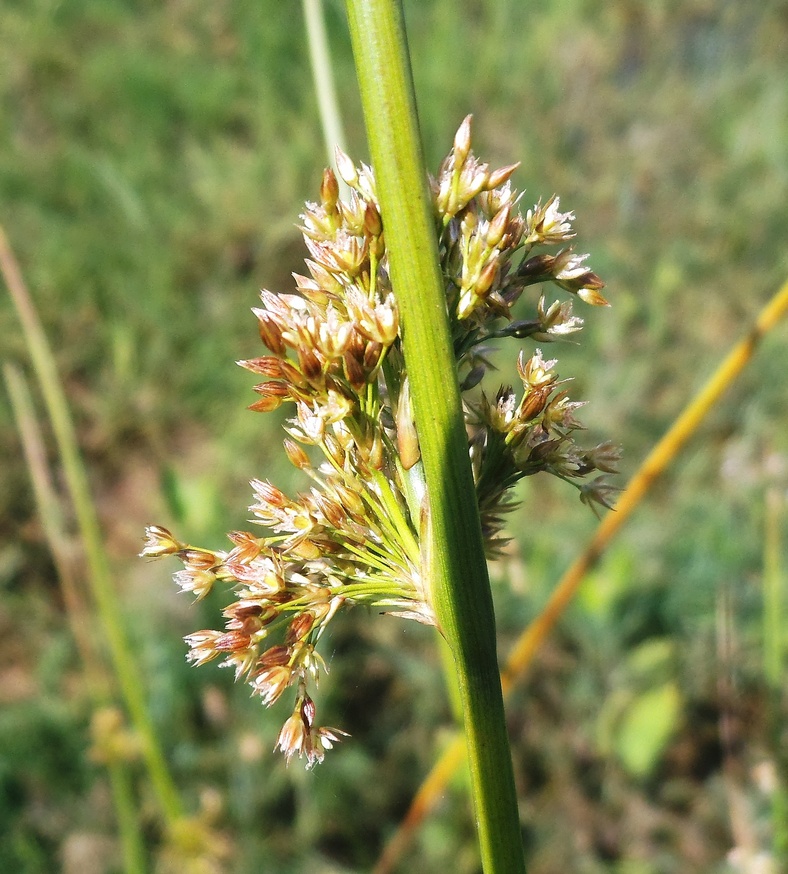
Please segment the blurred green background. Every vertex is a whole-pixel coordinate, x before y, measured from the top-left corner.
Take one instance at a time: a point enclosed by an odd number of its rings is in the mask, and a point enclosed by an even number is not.
[[[325,159],[299,3],[250,0],[6,0],[2,8],[0,212],[58,358],[160,739],[189,809],[208,798],[234,851],[222,869],[236,873],[368,871],[446,738],[450,720],[432,635],[425,629],[358,610],[338,621],[324,651],[332,667],[318,702],[327,720],[354,735],[311,774],[271,753],[285,706],[267,712],[223,671],[186,667],[182,635],[219,624],[220,597],[194,607],[169,581],[170,566],[137,560],[145,523],[170,525],[191,542],[223,548],[225,531],[246,527],[250,477],[268,477],[291,493],[304,484],[282,458],[278,417],[247,412],[253,380],[232,362],[261,353],[252,308],[259,287],[288,292],[305,252],[295,225],[302,201],[316,198]],[[524,162],[514,178],[528,205],[555,192],[577,213],[578,247],[607,282],[612,310],[588,310],[580,345],[551,348],[585,408],[590,441],[611,438],[625,446],[623,481],[788,274],[788,3],[687,0],[533,3],[494,0],[405,2],[427,162],[435,170],[464,114],[474,112],[475,152],[495,165]],[[763,587],[769,522],[785,542],[784,508],[788,470],[788,325],[769,334],[755,360],[612,547],[548,642],[508,709],[531,873],[778,872],[788,828],[778,815],[786,784],[785,694],[763,667]],[[0,400],[0,871],[116,871],[115,824],[104,771],[87,757],[91,709],[5,394]],[[596,520],[567,487],[538,477],[522,484],[510,556],[493,567],[504,654],[593,530]],[[401,871],[477,872],[472,822],[459,776],[401,864]],[[367,159],[343,5],[331,0],[326,13],[351,155]],[[15,315],[5,294],[0,300],[2,359],[30,367]],[[158,842],[153,804],[142,779],[139,802],[151,848]],[[513,343],[498,359],[505,380],[518,351]]]

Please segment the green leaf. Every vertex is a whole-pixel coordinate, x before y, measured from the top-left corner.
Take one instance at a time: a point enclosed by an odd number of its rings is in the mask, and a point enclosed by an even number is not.
[[[635,698],[621,720],[615,742],[615,750],[623,765],[634,777],[645,777],[651,772],[675,730],[681,715],[682,697],[677,685],[672,681],[644,693]]]

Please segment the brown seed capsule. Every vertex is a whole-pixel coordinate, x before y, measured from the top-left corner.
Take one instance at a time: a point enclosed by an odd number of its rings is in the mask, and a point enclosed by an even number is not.
[[[292,653],[291,648],[283,645],[275,645],[264,652],[261,656],[257,663],[259,668],[266,668],[276,666],[283,666],[288,664],[291,658]]]
[[[297,468],[303,470],[311,469],[310,460],[306,453],[299,445],[287,437],[283,442],[284,449],[290,462]]]
[[[320,361],[315,352],[308,348],[303,347],[299,347],[297,351],[300,369],[303,374],[312,384],[322,376],[322,369]]]
[[[187,548],[178,552],[177,555],[186,566],[194,570],[204,569],[205,570],[215,567],[219,561],[217,556],[212,552],[199,549],[191,549]]]
[[[273,378],[281,378],[282,374],[281,363],[280,359],[273,356],[264,356],[258,358],[237,361],[236,364],[252,372],[257,373]]]
[[[288,499],[282,491],[267,481],[257,480],[252,480],[251,485],[260,501],[264,504],[274,508],[280,509],[286,506],[290,503]]]
[[[315,618],[311,612],[305,611],[295,616],[288,627],[285,638],[286,644],[292,645],[307,635],[313,627]]]
[[[314,721],[316,710],[314,703],[308,695],[305,695],[301,708],[301,716],[307,726],[311,727]]]
[[[365,347],[363,357],[363,364],[364,368],[367,372],[371,372],[379,362],[383,347],[382,344],[371,340]]]
[[[222,611],[224,617],[230,619],[235,619],[241,621],[251,618],[256,618],[263,614],[264,609],[261,603],[239,601],[230,605]]]
[[[262,341],[268,349],[275,354],[280,355],[284,353],[285,347],[282,338],[282,333],[279,327],[269,314],[263,310],[254,308],[254,311],[258,318],[258,328],[260,337]]]
[[[272,397],[264,397],[248,406],[247,409],[257,412],[270,412],[279,408],[282,402],[280,398]]]
[[[540,277],[549,275],[553,269],[556,260],[555,256],[547,254],[541,254],[533,257],[522,263],[517,271],[518,276],[531,277]]]
[[[385,236],[384,232],[382,230],[379,235],[375,237],[370,247],[370,253],[379,261],[381,260],[386,251]]]
[[[367,382],[366,373],[362,364],[349,351],[344,354],[343,361],[345,374],[351,387],[357,392],[365,386]]]
[[[366,204],[364,219],[364,225],[368,235],[374,238],[379,237],[383,229],[381,217],[376,205],[371,201]]]
[[[550,393],[550,387],[545,388],[535,389],[527,393],[522,400],[518,412],[518,417],[523,421],[530,421],[541,413],[544,409],[547,403]]]
[[[232,631],[218,637],[213,643],[213,648],[220,652],[235,652],[249,647],[251,640],[249,635],[240,631]]]
[[[323,515],[328,523],[336,529],[341,529],[345,521],[346,515],[340,504],[327,496],[313,490],[312,497],[319,513]]]
[[[279,381],[267,381],[267,382],[255,385],[252,389],[257,393],[265,397],[286,398],[290,397],[290,391],[289,387],[286,383]]]

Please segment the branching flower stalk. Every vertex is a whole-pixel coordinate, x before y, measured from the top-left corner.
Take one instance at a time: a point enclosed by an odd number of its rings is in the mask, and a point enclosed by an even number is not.
[[[337,151],[337,170],[351,191],[349,201],[340,201],[336,175],[325,170],[317,203],[307,203],[300,224],[308,251],[305,275],[295,275],[296,294],[261,293],[262,306],[254,310],[265,355],[237,363],[260,377],[252,410],[268,413],[286,404],[292,411],[283,445],[287,457],[311,482],[310,488],[291,499],[266,479],[252,479],[254,521],[269,532],[231,531],[231,549],[221,551],[185,544],[164,527],[149,526],[142,557],[176,556],[184,565],[174,576],[179,588],[202,600],[215,585],[224,586],[235,598],[224,610],[224,629],[198,631],[187,636],[189,662],[199,665],[220,657],[267,707],[292,690],[295,701],[276,742],[288,762],[298,754],[311,768],[346,732],[318,725],[312,691],[327,668],[317,648],[322,634],[338,610],[360,604],[431,625],[439,624],[422,570],[423,478],[401,341],[399,311],[389,280],[387,248],[372,169]],[[576,443],[578,401],[570,400],[566,384],[538,348],[520,351],[517,368],[522,388],[501,387],[492,399],[479,386],[489,368],[490,343],[506,337],[545,345],[578,332],[583,321],[573,313],[571,300],[549,300],[543,287],[529,319],[514,319],[513,308],[526,290],[551,283],[592,305],[603,305],[602,281],[567,244],[574,237],[572,212],[561,212],[557,196],[522,213],[510,179],[518,165],[492,170],[471,151],[471,117],[461,124],[452,148],[431,184],[435,224],[457,370],[464,399],[469,451],[488,557],[501,553],[504,516],[515,506],[510,490],[523,477],[547,472],[577,487],[582,501],[609,506],[611,487],[605,475],[615,470],[619,451],[607,442],[586,450]]]

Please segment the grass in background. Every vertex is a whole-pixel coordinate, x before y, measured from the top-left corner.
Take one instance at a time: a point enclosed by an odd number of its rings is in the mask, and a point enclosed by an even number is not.
[[[258,286],[286,289],[302,255],[293,226],[299,202],[316,194],[324,159],[302,24],[288,3],[138,3],[28,0],[4,7],[1,215],[43,316],[74,411],[159,729],[173,768],[193,806],[201,791],[219,791],[238,852],[235,870],[368,869],[431,761],[448,715],[428,635],[361,615],[342,621],[325,697],[356,737],[328,766],[309,775],[281,768],[262,741],[269,715],[219,672],[187,670],[179,634],[195,627],[158,566],[140,566],[134,556],[158,495],[161,522],[219,544],[253,469],[289,489],[295,475],[270,468],[273,421],[242,411],[253,399],[249,380],[231,363],[258,348],[252,315]],[[433,167],[463,115],[474,111],[479,152],[502,164],[526,157],[516,181],[530,200],[559,190],[610,289],[613,311],[589,316],[580,360],[563,350],[564,370],[580,373],[588,423],[618,432],[629,471],[788,271],[788,119],[786,90],[788,26],[778,4],[574,2],[534,11],[519,3],[438,1],[405,4],[428,160]],[[708,428],[638,516],[567,616],[511,711],[534,870],[672,872],[690,859],[700,870],[725,871],[724,853],[741,834],[768,848],[769,784],[759,767],[774,761],[775,746],[761,661],[761,589],[765,488],[786,483],[765,460],[787,453],[786,331],[779,328]],[[67,635],[7,404],[0,404],[3,487],[0,491],[0,612],[3,713],[0,723],[0,866],[33,874],[75,857],[81,839],[104,847],[113,824],[102,816],[104,785],[85,758],[86,715],[72,643]],[[539,506],[539,524],[512,517],[520,548],[497,569],[503,648],[537,611],[595,521],[547,481],[522,487],[524,508]],[[473,871],[472,830],[460,792],[428,826],[413,857],[427,870]],[[640,701],[673,682],[681,704],[667,740],[646,767],[623,751]],[[340,3],[326,10],[352,152],[360,154],[362,128]],[[4,358],[27,361],[11,310],[4,299],[0,308]],[[732,828],[731,812],[742,808],[750,819]]]

